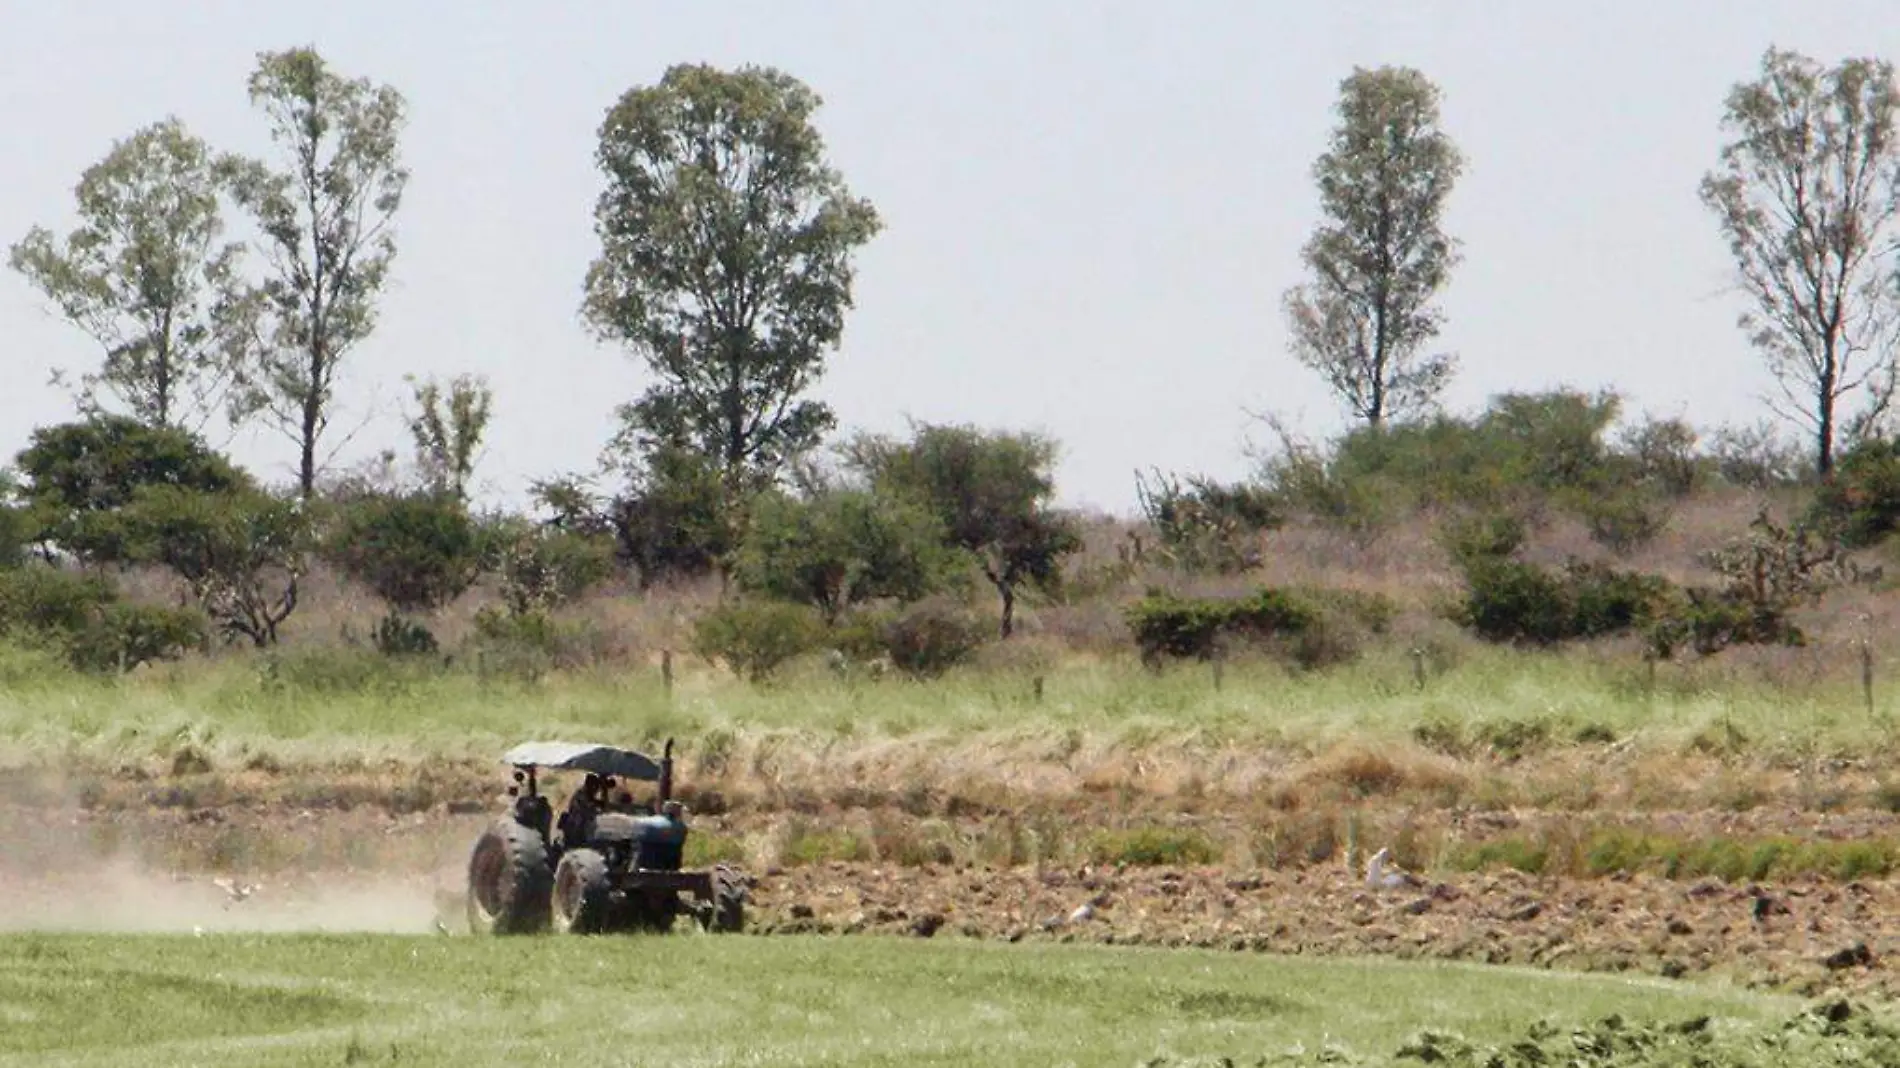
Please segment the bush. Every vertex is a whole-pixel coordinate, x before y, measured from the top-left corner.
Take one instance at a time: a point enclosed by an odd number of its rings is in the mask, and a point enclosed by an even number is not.
[[[1633,465],[1637,480],[1667,496],[1681,498],[1692,494],[1703,479],[1704,463],[1697,453],[1698,433],[1683,420],[1647,418],[1625,428],[1619,439],[1619,452]]]
[[[1473,561],[1466,568],[1466,597],[1455,614],[1459,623],[1487,641],[1546,645],[1619,633],[1646,624],[1655,617],[1672,588],[1664,579],[1573,561],[1558,573],[1512,558]]]
[[[469,588],[479,573],[484,555],[483,535],[460,502],[451,496],[429,493],[372,496],[349,504],[326,540],[325,555],[348,576],[366,585],[398,613],[428,612],[449,604]]]
[[[1457,621],[1485,640],[1497,642],[1523,642],[1540,645],[1553,644],[1575,635],[1562,581],[1542,568],[1514,559],[1475,561],[1465,568],[1466,593],[1457,613]]]
[[[490,539],[495,548],[494,569],[499,580],[501,596],[510,613],[519,616],[542,613],[573,601],[614,573],[614,546],[608,538],[537,526],[524,529],[502,529]]]
[[[23,633],[29,637],[76,633],[89,625],[116,596],[110,584],[96,575],[81,574],[45,565],[29,565],[0,572],[0,635]]]
[[[699,656],[725,664],[728,669],[754,683],[764,682],[788,661],[818,649],[824,640],[824,621],[817,611],[809,606],[767,601],[725,603],[701,615],[694,624],[693,649]]]
[[[1482,561],[1512,557],[1524,543],[1527,531],[1525,521],[1515,513],[1506,511],[1484,511],[1456,517],[1444,524],[1439,531],[1439,540],[1456,565],[1467,568]]]
[[[1230,606],[1224,602],[1206,599],[1189,599],[1159,591],[1151,591],[1146,597],[1128,608],[1125,615],[1144,662],[1153,664],[1164,658],[1190,658],[1207,659],[1212,656],[1230,616]]]
[[[893,667],[916,679],[935,678],[970,660],[991,634],[990,628],[967,611],[957,607],[927,602],[894,613],[874,624],[878,651],[888,658]]]
[[[27,558],[27,549],[32,539],[31,527],[26,511],[20,507],[0,503],[0,570],[9,569],[21,566]],[[4,498],[7,485],[4,474],[0,472],[0,498]]]
[[[1805,642],[1805,634],[1777,607],[1753,602],[1733,590],[1713,590],[1699,587],[1686,590],[1673,608],[1651,626],[1648,635],[1651,652],[1660,659],[1670,659],[1678,649],[1686,646],[1701,656],[1711,656],[1735,644],[1768,644],[1799,645]]]
[[[1156,590],[1128,608],[1125,615],[1144,663],[1154,668],[1166,659],[1210,659],[1232,645],[1247,645],[1274,650],[1301,667],[1314,668],[1349,661],[1357,655],[1356,631],[1383,632],[1396,610],[1389,600],[1376,595],[1347,591],[1284,590],[1263,587],[1247,597],[1227,599],[1187,598]]]
[[[111,585],[96,576],[76,574],[40,564],[0,571],[0,635],[57,650],[75,666],[84,670],[130,669],[156,660],[173,659],[205,643],[207,622],[197,610],[129,604],[119,601]]]
[[[79,669],[94,671],[129,670],[148,663],[176,659],[193,650],[203,648],[208,640],[208,620],[200,610],[115,602],[103,606],[95,619],[67,638],[68,657]]]
[[[919,504],[862,491],[832,489],[806,501],[774,494],[756,500],[748,531],[738,553],[734,573],[741,587],[752,594],[818,607],[827,621],[835,620],[848,606],[872,599],[916,600],[939,588],[951,567],[940,522]]]
[[[1809,516],[1815,523],[1831,530],[1849,547],[1863,547],[1877,543],[1900,526],[1900,441],[1869,439],[1858,444],[1840,458],[1832,474],[1818,487]]]

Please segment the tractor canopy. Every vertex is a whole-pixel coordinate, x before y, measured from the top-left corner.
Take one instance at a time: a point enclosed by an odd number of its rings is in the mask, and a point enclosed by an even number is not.
[[[502,762],[513,766],[580,771],[632,781],[659,781],[662,775],[661,766],[651,758],[638,752],[605,745],[545,741],[521,743],[503,755]]]

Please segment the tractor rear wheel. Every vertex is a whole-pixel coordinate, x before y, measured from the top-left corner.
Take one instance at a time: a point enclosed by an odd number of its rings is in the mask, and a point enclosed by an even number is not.
[[[479,934],[523,934],[543,931],[548,923],[552,877],[547,860],[546,844],[539,833],[506,817],[491,825],[479,838],[471,854],[468,870],[467,916],[472,932]]]
[[[712,872],[713,901],[711,928],[715,931],[729,933],[742,931],[744,924],[745,883],[739,873],[727,867],[719,866]]]
[[[554,875],[553,920],[556,930],[564,933],[585,934],[598,933],[606,929],[609,908],[610,887],[605,858],[596,849],[578,848],[563,853]]]

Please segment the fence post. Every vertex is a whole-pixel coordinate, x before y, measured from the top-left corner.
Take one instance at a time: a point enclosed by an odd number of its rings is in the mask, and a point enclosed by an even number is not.
[[[1864,700],[1869,718],[1873,718],[1875,714],[1874,683],[1874,658],[1872,650],[1872,640],[1864,637],[1860,643],[1861,677]]]
[[[663,686],[666,696],[670,699],[673,688],[673,661],[671,649],[662,649],[661,669]]]

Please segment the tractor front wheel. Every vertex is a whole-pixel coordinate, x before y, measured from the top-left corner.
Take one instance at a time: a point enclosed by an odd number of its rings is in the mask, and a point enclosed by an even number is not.
[[[552,877],[547,860],[546,844],[539,833],[505,817],[486,829],[473,848],[468,869],[467,915],[471,930],[478,934],[523,934],[544,931],[548,922]]]
[[[553,912],[555,929],[564,933],[586,934],[599,933],[606,928],[609,905],[610,887],[605,858],[596,849],[576,848],[563,853],[554,875]]]

